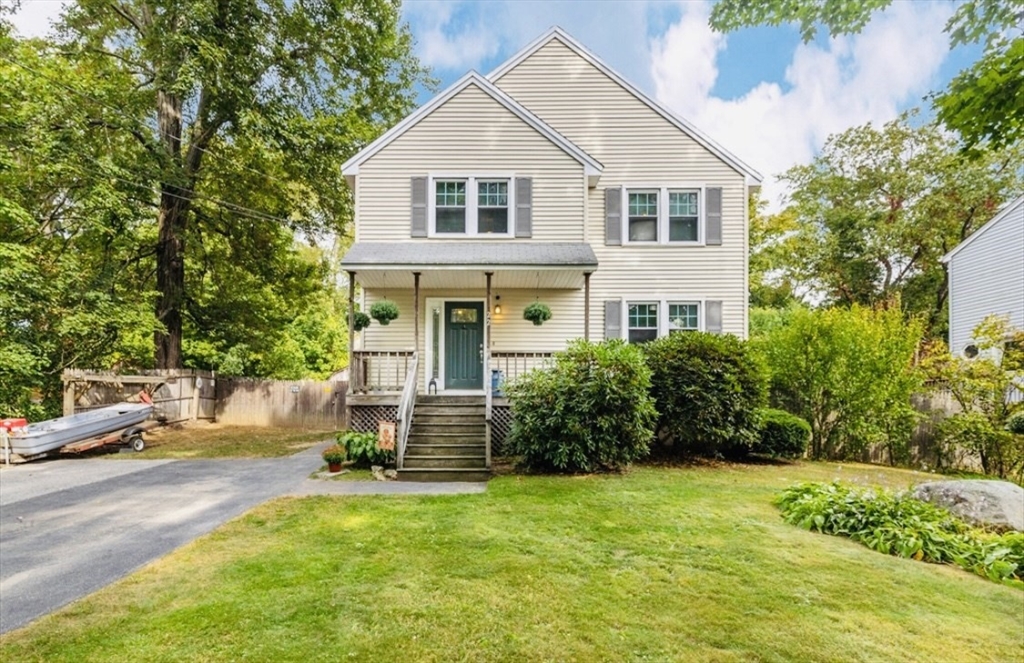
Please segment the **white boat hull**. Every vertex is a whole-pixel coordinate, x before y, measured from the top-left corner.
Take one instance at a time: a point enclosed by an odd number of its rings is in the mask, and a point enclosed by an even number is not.
[[[124,403],[105,407],[78,414],[30,424],[22,430],[13,431],[9,438],[12,452],[24,456],[31,456],[48,452],[72,443],[110,433],[142,422],[149,416],[153,409],[151,404]]]

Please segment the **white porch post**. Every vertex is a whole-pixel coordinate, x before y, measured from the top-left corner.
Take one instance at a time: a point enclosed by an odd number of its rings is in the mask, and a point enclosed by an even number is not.
[[[420,345],[420,296],[419,292],[420,288],[420,272],[413,272],[414,280],[414,351],[418,352]]]
[[[486,272],[485,326],[483,360],[483,377],[486,403],[485,410],[486,433],[485,448],[485,464],[487,468],[491,468],[491,420],[492,400],[491,377],[489,372],[490,362],[491,320],[491,294],[493,272]]]
[[[584,329],[584,340],[590,341],[590,282],[591,272],[585,272],[584,275],[585,294]]]
[[[349,394],[353,393],[353,386],[358,377],[358,363],[354,356],[354,330],[355,318],[354,313],[355,279],[356,273],[352,271],[348,271],[348,345],[349,367],[349,377],[347,391]]]

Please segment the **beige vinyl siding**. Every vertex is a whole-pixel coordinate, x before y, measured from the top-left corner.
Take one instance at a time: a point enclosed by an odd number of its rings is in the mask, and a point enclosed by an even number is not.
[[[437,173],[474,175],[479,174],[506,173],[533,178],[533,241],[583,241],[586,182],[583,165],[474,85],[470,85],[361,165],[356,181],[356,241],[406,240],[410,238],[410,177]]]
[[[952,257],[949,264],[950,278],[950,321],[949,348],[954,353],[961,352],[972,341],[975,327],[986,317],[993,314],[1007,316],[1012,324],[1024,328],[1024,197],[1002,217],[984,229],[966,246]]]
[[[584,337],[584,290],[511,290],[493,289],[492,294],[492,310],[495,303],[501,303],[502,314],[492,315],[490,345],[491,352],[551,352],[564,349],[569,340]],[[375,322],[361,333],[362,338],[356,347],[371,350],[412,350],[414,345],[413,312],[413,294],[411,290],[388,290],[387,295],[400,308],[400,317],[384,327]],[[420,380],[425,378],[427,327],[431,319],[427,304],[427,298],[478,300],[486,298],[486,289],[458,290],[435,290],[421,289],[420,294],[420,353],[421,361]],[[524,307],[538,298],[552,309],[552,318],[539,327],[522,318]],[[365,311],[369,311],[373,303],[384,297],[380,290],[366,290],[364,294]],[[597,340],[603,337],[603,326],[591,326],[591,338]],[[591,305],[596,308],[599,303],[592,297]],[[500,294],[500,301],[494,298]]]
[[[603,329],[603,300],[687,296],[723,300],[723,330],[745,337],[747,333],[747,217],[745,176],[715,155],[555,38],[497,80],[495,84],[604,165],[598,188],[588,191],[587,235],[601,265],[592,278],[592,329]],[[678,186],[697,185],[723,188],[723,244],[711,247],[631,246],[605,246],[604,187],[638,185]]]

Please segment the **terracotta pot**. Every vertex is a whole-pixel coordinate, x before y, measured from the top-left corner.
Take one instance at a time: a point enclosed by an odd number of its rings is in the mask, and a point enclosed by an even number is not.
[[[329,462],[328,465],[329,472],[334,473],[340,472],[342,468],[342,463],[338,462]]]

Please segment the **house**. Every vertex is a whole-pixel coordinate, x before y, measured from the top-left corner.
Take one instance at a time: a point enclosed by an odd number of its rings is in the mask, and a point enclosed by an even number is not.
[[[941,259],[948,265],[949,279],[949,347],[951,352],[971,357],[978,353],[972,337],[974,329],[985,318],[993,314],[1008,316],[1011,324],[1024,329],[1024,195],[1006,205],[989,221]]]
[[[340,263],[350,276],[349,299],[361,285],[363,312],[385,297],[398,305],[401,315],[387,326],[374,323],[352,340],[351,427],[375,431],[379,420],[399,421],[399,470],[432,469],[439,478],[445,468],[489,467],[491,444],[500,440],[509,425],[508,405],[500,399],[499,382],[542,365],[571,339],[621,338],[638,343],[677,331],[695,330],[748,335],[748,194],[761,183],[760,175],[695,128],[644,94],[561,29],[553,28],[485,77],[472,71],[374,141],[342,166],[355,195],[355,242]],[[524,307],[537,300],[551,307],[552,318],[538,326],[523,318]],[[462,453],[479,455],[474,465],[459,458]]]

